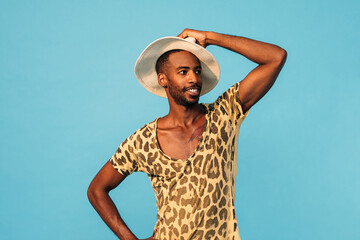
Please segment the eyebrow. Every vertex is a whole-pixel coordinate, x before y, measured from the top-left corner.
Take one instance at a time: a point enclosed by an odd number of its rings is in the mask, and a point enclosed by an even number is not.
[[[190,69],[190,67],[186,66],[180,66],[176,68],[176,70],[185,69]],[[201,66],[197,66],[194,68],[198,69],[201,69]]]

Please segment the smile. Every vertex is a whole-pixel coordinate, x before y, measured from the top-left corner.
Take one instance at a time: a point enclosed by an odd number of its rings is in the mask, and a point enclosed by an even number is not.
[[[194,88],[186,90],[192,93],[198,93],[199,91],[199,89]]]

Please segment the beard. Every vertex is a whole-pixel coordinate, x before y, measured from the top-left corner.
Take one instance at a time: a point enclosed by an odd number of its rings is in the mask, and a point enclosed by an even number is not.
[[[190,96],[190,98],[188,100],[186,97],[186,91],[190,88],[180,88],[169,82],[168,87],[169,93],[176,103],[183,106],[189,107],[197,104],[199,100],[199,97],[197,96]],[[193,87],[200,88],[200,92],[201,92],[201,88],[199,87],[201,86],[195,85],[191,87]]]

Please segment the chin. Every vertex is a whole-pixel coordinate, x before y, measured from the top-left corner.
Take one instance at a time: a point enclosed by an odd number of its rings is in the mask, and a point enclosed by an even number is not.
[[[185,106],[192,106],[198,104],[199,100],[199,98],[195,98],[197,99],[193,99],[186,101],[186,102]]]
[[[198,104],[200,96],[200,94],[196,96],[189,96],[177,94],[170,94],[171,98],[179,105],[185,106],[186,107],[190,107],[195,105]]]

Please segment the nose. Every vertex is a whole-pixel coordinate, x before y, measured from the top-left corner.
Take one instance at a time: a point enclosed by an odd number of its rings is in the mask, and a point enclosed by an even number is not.
[[[191,83],[201,84],[202,78],[201,79],[201,74],[196,74],[195,71],[189,71],[188,74],[188,81]]]

